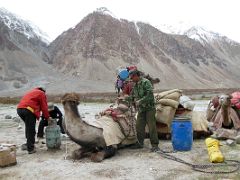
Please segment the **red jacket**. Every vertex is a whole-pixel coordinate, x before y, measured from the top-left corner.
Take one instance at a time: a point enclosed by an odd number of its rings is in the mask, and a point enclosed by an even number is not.
[[[123,91],[122,89],[123,93],[124,94],[130,95],[130,94],[134,86],[134,83],[132,81],[128,81],[126,82],[125,82],[123,86]]]
[[[18,108],[25,108],[30,110],[35,115],[38,120],[40,116],[40,111],[42,111],[44,118],[47,119],[49,118],[49,114],[48,110],[47,99],[45,93],[37,88],[34,89],[28,92],[24,95],[20,101],[20,102],[17,107]]]

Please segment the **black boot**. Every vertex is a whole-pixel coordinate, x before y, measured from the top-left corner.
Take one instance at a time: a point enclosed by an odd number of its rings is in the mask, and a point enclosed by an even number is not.
[[[108,158],[114,156],[117,150],[117,149],[112,146],[109,146],[104,148],[105,153],[104,158]]]
[[[154,146],[151,148],[151,152],[156,152],[160,151],[160,148],[158,146]]]

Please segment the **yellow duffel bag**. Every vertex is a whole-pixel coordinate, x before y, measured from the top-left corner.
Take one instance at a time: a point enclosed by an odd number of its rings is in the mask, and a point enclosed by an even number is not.
[[[211,138],[207,138],[205,141],[205,143],[207,147],[209,158],[210,162],[215,163],[220,163],[224,161],[224,157],[221,152],[219,148],[219,146],[220,144],[218,140]]]

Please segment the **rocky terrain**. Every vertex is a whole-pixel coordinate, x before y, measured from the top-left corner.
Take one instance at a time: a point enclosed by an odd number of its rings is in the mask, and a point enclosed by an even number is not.
[[[141,22],[130,22],[126,20],[116,18],[102,11],[95,11],[84,18],[79,24],[65,32],[50,44],[50,51],[52,63],[60,71],[74,76],[80,79],[86,79],[106,81],[113,81],[115,77],[113,75],[116,69],[120,66],[125,66],[131,64],[135,64],[141,69],[161,79],[160,87],[173,88],[177,87],[182,88],[210,88],[235,87],[240,77],[238,65],[240,64],[240,44],[221,36],[216,33],[208,32],[200,28],[194,27],[190,29],[183,35],[177,35],[164,33],[152,26]],[[198,40],[192,38],[198,36]]]
[[[40,81],[46,81],[48,76],[52,76],[52,67],[43,61],[48,61],[47,49],[48,41],[42,38],[44,36],[36,31],[39,29],[34,29],[29,23],[19,18],[15,15],[11,13],[6,10],[1,8],[0,11],[0,91],[7,91],[16,89],[20,89],[39,82]]]
[[[200,27],[192,27],[178,34],[172,34],[165,33],[149,24],[141,22],[131,22],[127,20],[117,18],[105,8],[101,8],[88,15],[80,21],[80,23],[64,32],[49,44],[45,35],[37,27],[26,21],[21,19],[4,9],[0,9],[0,94],[4,95],[11,94],[13,95],[18,94],[40,83],[46,83],[50,93],[61,93],[69,91],[88,92],[99,92],[114,91],[113,83],[116,77],[116,69],[130,65],[137,65],[139,69],[153,76],[160,78],[161,82],[156,88],[168,89],[173,88],[195,89],[228,88],[238,88],[240,83],[240,44],[221,35],[204,29]]]

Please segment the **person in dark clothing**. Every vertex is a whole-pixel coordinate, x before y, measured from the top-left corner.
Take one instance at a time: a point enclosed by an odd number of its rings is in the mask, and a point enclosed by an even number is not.
[[[46,120],[50,119],[49,118],[48,108],[47,103],[47,98],[45,94],[45,87],[42,85],[28,92],[24,95],[20,101],[20,102],[17,107],[17,113],[24,122],[25,124],[25,135],[27,140],[26,144],[22,144],[22,150],[28,150],[28,153],[31,154],[36,152],[34,145],[35,143],[35,136],[36,132],[35,131],[36,119],[39,119],[40,115],[40,111]]]
[[[59,120],[57,121],[57,125],[59,125],[61,130],[61,133],[64,134],[65,134],[65,132],[62,125],[62,121],[63,117],[62,113],[59,108],[52,103],[49,103],[48,105],[48,109],[50,117],[54,119],[55,119]],[[44,127],[47,126],[48,126],[48,121],[43,117],[42,117],[40,122],[39,124],[37,136],[39,138],[43,138],[44,132]]]
[[[118,75],[115,85],[115,89],[117,89],[117,93],[119,97],[120,95],[120,90],[123,90],[123,79],[122,81]]]

